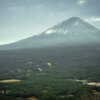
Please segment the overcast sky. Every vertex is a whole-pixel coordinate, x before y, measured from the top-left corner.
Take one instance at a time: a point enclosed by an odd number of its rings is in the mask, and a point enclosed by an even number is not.
[[[12,42],[25,38],[38,34],[50,27],[54,25],[71,17],[79,17],[85,20],[90,23],[96,27],[100,29],[100,0],[0,0],[0,44],[4,44]]]

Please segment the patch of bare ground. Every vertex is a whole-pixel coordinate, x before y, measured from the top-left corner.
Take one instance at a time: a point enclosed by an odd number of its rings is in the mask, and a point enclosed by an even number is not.
[[[88,82],[88,80],[80,80],[77,79],[73,81],[82,82],[84,84],[85,84],[93,86],[100,86],[100,82],[96,83],[98,82]]]
[[[9,80],[0,80],[0,83],[9,83],[16,82],[20,82],[22,80],[11,79]]]
[[[27,100],[37,100],[39,99],[32,97],[34,98],[30,97],[32,98],[27,98]]]
[[[100,83],[90,82],[88,83],[87,84],[87,85],[98,86],[100,86]]]

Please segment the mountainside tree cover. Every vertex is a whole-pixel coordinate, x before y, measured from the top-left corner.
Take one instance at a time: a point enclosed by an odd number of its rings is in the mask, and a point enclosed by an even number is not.
[[[100,49],[99,51],[100,45],[98,44],[91,44],[87,45],[76,46],[62,47],[64,46],[58,47],[54,47],[35,49],[14,50],[4,51],[0,51],[0,76],[0,80],[13,79],[17,79],[21,80],[20,82],[12,83],[0,83],[0,98],[4,98],[4,100],[8,98],[10,98],[13,100],[13,98],[26,98],[35,96],[36,97],[40,99],[38,100],[83,100],[84,97],[87,100],[99,100],[100,94],[95,95],[92,91],[95,90],[96,94],[100,92],[100,87],[91,86],[85,85],[80,82],[76,82],[73,80],[77,79],[82,80],[87,80],[91,82],[99,82],[100,76]],[[39,69],[40,67],[42,70],[41,72]],[[4,91],[4,93],[1,92]]]

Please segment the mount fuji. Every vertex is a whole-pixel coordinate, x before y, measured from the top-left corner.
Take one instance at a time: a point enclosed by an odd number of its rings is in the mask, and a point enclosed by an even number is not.
[[[18,41],[14,43],[9,44],[0,46],[0,50],[17,49],[38,48],[52,46],[72,45],[84,44],[91,43],[99,43],[100,41],[100,30],[93,26],[81,19],[77,17],[73,17],[60,23],[46,30],[40,34],[38,35],[33,36],[29,38]]]

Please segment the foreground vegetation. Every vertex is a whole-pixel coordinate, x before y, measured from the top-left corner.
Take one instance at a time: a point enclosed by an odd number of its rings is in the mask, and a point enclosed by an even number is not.
[[[20,100],[24,100],[30,97],[34,97],[39,99],[40,100],[100,100],[100,87],[98,86],[91,86],[81,83],[83,82],[77,82],[72,80],[78,79],[81,80],[87,80],[90,82],[100,82],[100,48],[99,44],[93,44],[91,45],[87,45],[67,47],[59,47],[47,48],[43,49],[43,48],[37,50],[37,49],[22,50],[6,51],[0,51],[0,80],[10,80],[12,79],[21,80],[17,82],[1,82],[0,85],[0,100],[13,100],[17,99]]]

